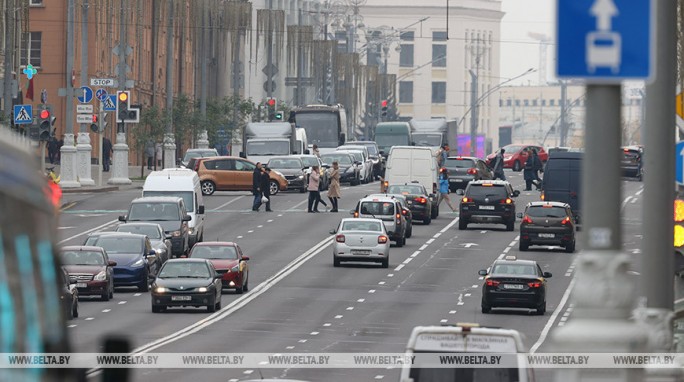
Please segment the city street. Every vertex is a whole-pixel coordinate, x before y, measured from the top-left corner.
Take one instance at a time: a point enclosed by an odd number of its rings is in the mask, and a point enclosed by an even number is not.
[[[473,322],[481,325],[515,329],[522,333],[529,351],[547,351],[549,332],[565,323],[572,314],[572,303],[569,298],[576,254],[567,254],[559,248],[535,247],[524,253],[518,251],[518,230],[510,233],[498,225],[471,225],[467,231],[457,230],[458,215],[442,205],[440,216],[428,226],[415,224],[413,234],[404,248],[392,247],[389,270],[374,264],[345,263],[339,268],[333,268],[329,233],[363,195],[379,191],[379,183],[343,188],[339,213],[306,214],[306,195],[288,191],[273,197],[273,213],[250,211],[252,195],[247,193],[219,192],[205,199],[207,213],[205,240],[236,241],[250,259],[249,292],[239,296],[227,290],[222,298],[223,309],[213,314],[195,308],[172,310],[162,314],[151,314],[149,294],[130,289],[117,289],[113,300],[104,302],[80,299],[80,317],[68,322],[74,352],[101,351],[101,339],[108,334],[123,334],[131,340],[134,348],[143,352],[202,353],[220,352],[281,354],[289,352],[403,352],[413,326]],[[554,276],[547,282],[547,314],[539,317],[525,310],[495,310],[488,315],[480,312],[482,278],[477,272],[507,254],[534,260]],[[248,369],[133,369],[133,380],[158,381],[186,381],[193,379],[212,381],[235,381],[252,378],[284,377],[312,381],[347,381],[398,380],[399,369]],[[77,245],[83,242],[88,232],[113,229],[131,200],[141,195],[141,190],[132,189],[100,194],[76,193],[64,196],[71,206],[62,214],[60,222],[60,245]],[[624,238],[625,250],[637,259],[641,236],[640,214],[643,183],[625,180],[623,184]],[[525,204],[540,197],[537,191],[522,191],[516,202],[518,212],[523,211]],[[523,190],[522,173],[506,172],[515,189]],[[580,231],[578,238],[578,250],[582,248]]]

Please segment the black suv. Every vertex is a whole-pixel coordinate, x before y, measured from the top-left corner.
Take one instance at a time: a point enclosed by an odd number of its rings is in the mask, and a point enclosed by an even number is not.
[[[519,195],[519,191],[513,189],[509,182],[496,180],[498,181],[474,181],[470,182],[465,191],[458,189],[456,194],[463,195],[460,206],[459,230],[466,230],[468,223],[488,223],[505,224],[508,231],[513,231],[516,218],[516,211],[514,198]]]
[[[559,245],[565,248],[566,252],[571,253],[575,251],[575,226],[571,208],[568,204],[559,202],[552,202],[538,201],[529,203],[526,207],[525,212],[518,215],[522,220],[520,227],[520,236],[519,247],[520,251],[526,251],[530,245]]]
[[[427,191],[421,183],[407,183],[403,185],[392,185],[387,188],[386,192],[389,194],[399,194],[404,196],[414,219],[421,220],[426,225],[430,225],[432,218],[432,202]]]
[[[642,181],[643,171],[643,147],[639,146],[627,146],[622,148],[621,169],[623,176],[632,177],[636,178],[638,181]]]

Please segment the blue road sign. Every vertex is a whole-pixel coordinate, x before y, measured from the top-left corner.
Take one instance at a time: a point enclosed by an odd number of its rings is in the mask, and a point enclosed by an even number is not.
[[[91,88],[86,86],[83,86],[78,90],[77,91],[79,95],[78,98],[79,102],[84,103],[89,103],[92,101],[93,97],[93,92]]]
[[[108,96],[108,92],[103,88],[99,88],[96,92],[95,94],[97,99],[101,101],[105,101],[103,100]]]
[[[116,111],[116,95],[108,95],[104,100],[103,110],[106,111]]]
[[[629,79],[649,79],[653,73],[655,55],[654,32],[654,0],[557,0],[557,75],[561,78],[582,78],[594,83],[614,83]]]
[[[14,117],[14,125],[21,124],[30,124],[33,122],[32,105],[28,104],[23,105],[14,105],[13,109]]]
[[[676,171],[675,178],[677,183],[684,185],[684,141],[679,141],[676,145],[675,153],[676,161]]]

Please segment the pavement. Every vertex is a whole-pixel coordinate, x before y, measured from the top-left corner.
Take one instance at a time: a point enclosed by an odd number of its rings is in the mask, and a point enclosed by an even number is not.
[[[98,185],[98,165],[91,165],[91,176],[97,185],[93,186],[83,186],[76,188],[62,188],[62,192],[65,194],[87,192],[106,192],[131,189],[141,189],[144,183],[144,179],[152,170],[148,170],[145,166],[143,169],[143,175],[141,179],[141,170],[140,166],[129,166],[129,170],[128,175],[132,182],[130,185],[110,185],[106,182],[111,178],[112,170],[110,165],[110,172],[102,172],[102,184]],[[54,171],[58,174],[60,174],[60,164],[50,164],[47,162],[45,167],[55,167]]]

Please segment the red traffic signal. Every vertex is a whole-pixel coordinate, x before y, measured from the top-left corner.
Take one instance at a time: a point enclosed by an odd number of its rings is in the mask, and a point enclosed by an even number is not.
[[[98,117],[95,113],[92,117],[92,123],[97,123],[98,121]]]
[[[275,107],[276,105],[276,99],[272,98],[268,98],[270,99],[267,99],[267,105],[270,107]]]
[[[48,119],[50,116],[50,112],[47,110],[45,109],[40,111],[40,118],[43,119]]]
[[[381,103],[382,108],[387,108],[388,106],[388,101],[386,100],[382,100]]]

